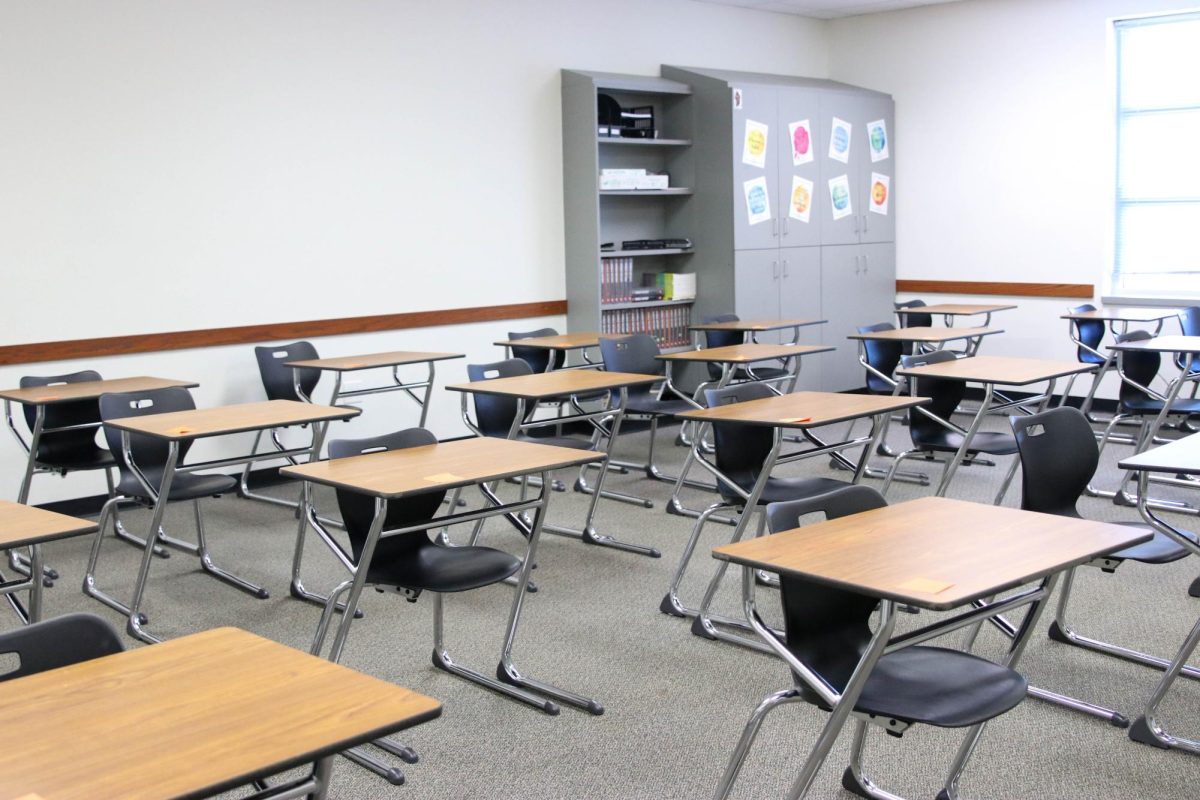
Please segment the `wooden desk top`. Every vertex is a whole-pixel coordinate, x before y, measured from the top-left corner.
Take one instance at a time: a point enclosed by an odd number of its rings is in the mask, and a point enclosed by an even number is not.
[[[98,527],[96,523],[5,500],[0,500],[0,549],[19,547],[95,532]]]
[[[727,331],[762,332],[810,326],[814,325],[827,324],[828,320],[820,319],[789,319],[769,320],[742,320],[727,322],[718,322],[702,323],[688,326],[691,331]]]
[[[1146,340],[1109,344],[1109,349],[1121,351],[1145,351],[1165,353],[1186,353],[1193,352],[1200,353],[1200,336],[1169,335],[1156,337]]]
[[[0,712],[6,722],[0,731],[0,797],[13,798],[31,793],[49,800],[93,800],[100,797],[140,800],[206,796],[243,785],[255,778],[296,766],[440,716],[440,702],[395,685],[234,628],[220,628],[1,683]]]
[[[1118,465],[1121,470],[1141,470],[1155,472],[1166,472],[1176,474],[1200,474],[1200,433],[1196,433],[1120,460]]]
[[[789,394],[709,408],[688,411],[675,416],[682,419],[716,422],[728,422],[759,426],[801,428],[817,427],[886,412],[892,412],[928,403],[930,399],[922,397],[866,395],[817,392],[797,392]]]
[[[815,345],[795,344],[785,345],[750,343],[697,350],[689,350],[659,355],[655,358],[666,361],[683,361],[713,363],[743,363],[793,357],[835,351],[834,347],[826,345]]]
[[[109,420],[103,424],[111,427],[168,440],[194,439],[332,420],[346,420],[359,415],[362,409],[321,405],[289,400],[274,400],[254,403],[240,404]]]
[[[1178,308],[1115,307],[1111,307],[1082,312],[1062,314],[1060,319],[1136,322],[1155,322],[1178,316],[1182,309]]]
[[[985,383],[1011,385],[1025,385],[1067,375],[1094,371],[1097,365],[1085,364],[1075,361],[1068,361],[990,356],[976,356],[907,369],[901,368],[896,371],[897,376],[930,377]]]
[[[987,328],[923,327],[911,327],[865,333],[855,333],[846,337],[853,340],[875,340],[909,342],[939,343],[1003,333],[1003,329]]]
[[[446,386],[446,390],[469,393],[540,399],[602,391],[627,386],[647,385],[663,380],[663,376],[591,370],[554,370],[549,372],[477,381]]]
[[[774,572],[806,577],[820,583],[934,610],[945,610],[1040,579],[1049,574],[1151,538],[1148,530],[935,497],[928,497],[716,548],[713,557]]]
[[[174,387],[193,388],[198,386],[198,382],[177,380],[143,376],[137,377],[61,384],[23,389],[12,389],[0,391],[0,398],[25,404],[44,405],[80,400],[95,399],[106,393],[132,392]]]
[[[1015,309],[1019,306],[1012,304],[957,304],[947,303],[916,307],[895,309],[895,314],[903,315],[928,314],[946,316],[965,316],[994,313],[1001,311]]]
[[[436,352],[395,351],[391,352],[334,358],[303,360],[285,362],[285,366],[297,368],[309,368],[326,371],[344,372],[375,368],[432,362],[451,359],[463,358],[465,354]]]
[[[390,499],[424,491],[453,488],[599,461],[604,458],[604,453],[489,437],[478,437],[423,446],[284,467],[279,473],[285,476]]]
[[[549,336],[497,341],[493,343],[499,346],[512,347],[516,346],[552,350],[571,350],[597,347],[601,338],[622,338],[621,335],[602,334],[591,332],[581,332]]]

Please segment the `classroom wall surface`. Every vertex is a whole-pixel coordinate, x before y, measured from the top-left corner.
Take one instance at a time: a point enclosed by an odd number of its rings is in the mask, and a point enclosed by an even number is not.
[[[830,78],[893,94],[896,103],[897,175],[897,279],[961,280],[1096,284],[1098,304],[1111,263],[1114,165],[1114,74],[1110,51],[1111,19],[1179,9],[1179,0],[968,0],[956,3],[835,20],[829,26]],[[983,353],[1074,359],[1065,322],[1057,317],[1069,306],[1090,301],[1079,299],[999,298],[929,295],[926,302],[985,302],[1010,299],[1021,307],[992,318],[1007,333],[986,342]],[[1115,377],[1100,392],[1115,398]]]
[[[824,22],[684,0],[512,0],[503,4],[457,0],[431,4],[397,0],[109,0],[44,0],[0,5],[0,185],[1,343],[9,344],[563,299],[564,295],[559,70],[572,68],[655,75],[661,63],[710,64],[716,67],[825,77],[827,56]],[[56,374],[91,367],[110,377],[149,374],[198,380],[200,406],[262,399],[251,345],[0,368],[0,385],[15,386],[22,374]],[[458,350],[474,361],[497,360],[505,331],[566,325],[563,317],[322,338],[315,343],[328,356],[406,349]],[[333,427],[331,435],[366,435],[416,423],[416,409],[396,394],[363,399],[365,419]],[[32,503],[102,493],[98,474],[35,479]],[[437,388],[429,425],[441,436],[463,434],[457,397]],[[0,447],[0,496],[15,497],[24,461],[15,441]],[[466,378],[462,360],[442,365],[438,384]],[[198,445],[194,458],[229,453],[237,442]]]

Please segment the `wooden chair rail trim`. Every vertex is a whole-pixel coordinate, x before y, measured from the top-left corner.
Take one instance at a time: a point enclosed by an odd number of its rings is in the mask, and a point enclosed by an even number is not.
[[[555,300],[504,305],[410,312],[372,316],[276,323],[245,326],[0,346],[0,365],[11,365],[242,344],[256,344],[264,342],[472,323],[531,318],[567,314],[566,300]]]
[[[950,281],[911,279],[896,279],[896,289],[897,293],[929,293],[1042,297],[1065,298],[1084,298],[1089,299],[1095,296],[1094,284],[1040,283],[977,281]]]

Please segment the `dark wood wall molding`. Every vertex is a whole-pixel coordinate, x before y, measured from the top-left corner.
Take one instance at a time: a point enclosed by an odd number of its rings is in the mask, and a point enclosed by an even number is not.
[[[0,365],[8,365],[99,357],[308,338],[529,318],[567,314],[566,300],[557,300],[494,306],[449,309],[335,319],[280,323],[186,331],[0,346]]]
[[[933,293],[1020,296],[1060,298],[1082,298],[1089,299],[1094,297],[1095,287],[1091,284],[996,282],[917,280],[898,280],[896,282],[896,292],[909,293]]]

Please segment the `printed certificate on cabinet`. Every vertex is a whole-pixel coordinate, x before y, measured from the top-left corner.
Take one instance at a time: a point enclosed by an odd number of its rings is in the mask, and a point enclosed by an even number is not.
[[[771,219],[771,214],[767,183],[765,176],[761,176],[744,182],[744,191],[749,224],[754,225]]]
[[[828,157],[845,164],[849,162],[852,130],[852,124],[835,116],[832,121]]]
[[[789,123],[788,127],[794,167],[813,162],[814,152],[811,130],[810,120],[806,119],[800,121]]]
[[[828,181],[833,220],[839,220],[853,214],[850,191],[850,183],[847,175],[843,174]]]
[[[890,197],[890,177],[886,175],[872,172],[871,177],[871,185],[869,199],[869,211],[887,216]]]
[[[745,125],[743,154],[742,159],[745,164],[759,168],[765,167],[769,129],[768,125],[747,118]]]
[[[799,176],[793,175],[792,180],[792,188],[788,214],[790,218],[806,223],[810,222],[813,190],[814,186],[812,181]]]
[[[889,158],[889,143],[884,119],[867,123],[867,131],[871,161],[878,162]]]

